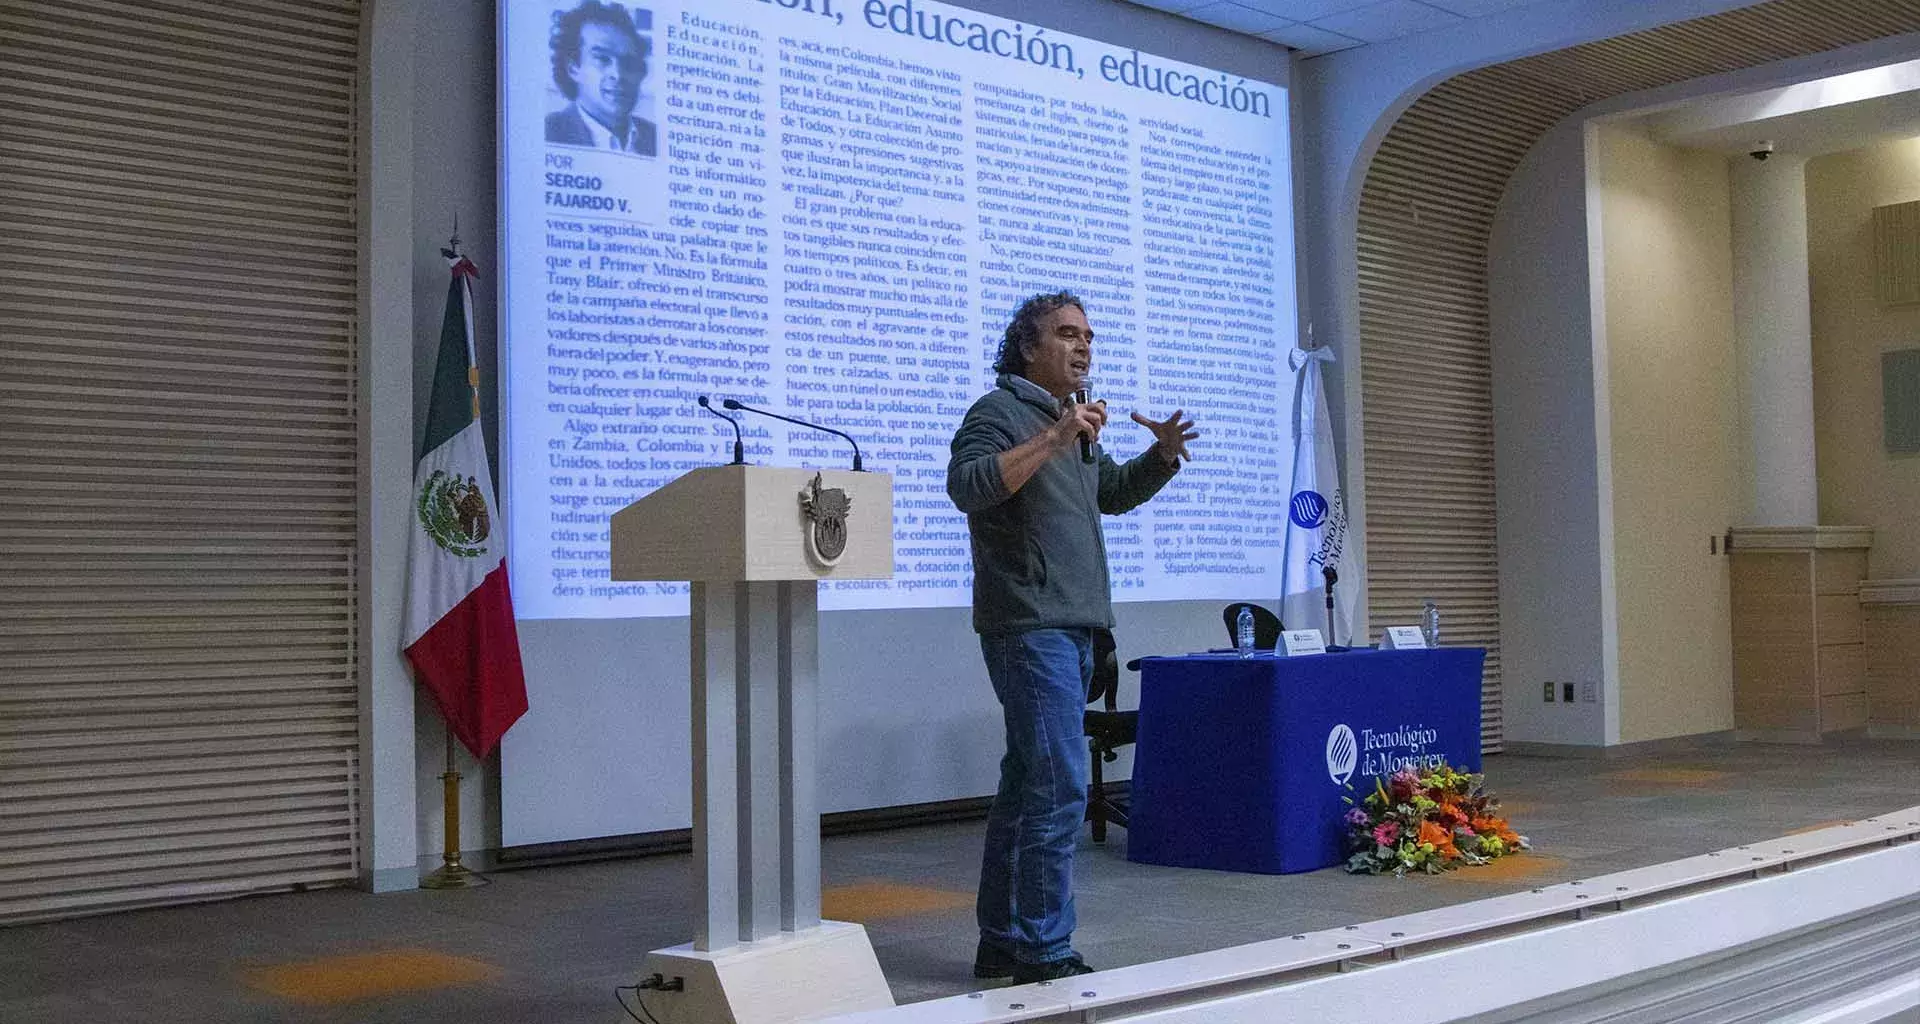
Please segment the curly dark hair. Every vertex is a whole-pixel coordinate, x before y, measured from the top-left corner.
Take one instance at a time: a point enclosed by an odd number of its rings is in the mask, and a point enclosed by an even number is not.
[[[566,13],[554,11],[550,42],[553,81],[569,100],[576,99],[577,87],[571,77],[570,68],[581,60],[582,28],[589,23],[601,24],[623,32],[635,41],[640,62],[639,77],[645,79],[651,48],[651,40],[641,33],[632,14],[619,2],[604,3],[599,0],[584,0]]]
[[[1006,329],[994,367],[995,372],[1024,376],[1027,368],[1026,347],[1039,342],[1040,321],[1055,311],[1070,305],[1085,313],[1085,306],[1077,296],[1067,290],[1054,293],[1034,295],[1023,302]]]

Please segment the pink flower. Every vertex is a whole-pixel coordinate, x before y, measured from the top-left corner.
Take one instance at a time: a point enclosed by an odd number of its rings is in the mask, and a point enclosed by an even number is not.
[[[1399,824],[1392,822],[1384,822],[1373,830],[1372,836],[1378,844],[1384,846],[1391,846],[1396,842],[1399,832]]]

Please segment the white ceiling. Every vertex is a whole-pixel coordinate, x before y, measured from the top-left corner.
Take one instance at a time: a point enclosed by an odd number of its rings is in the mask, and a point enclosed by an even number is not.
[[[1294,48],[1310,56],[1437,30],[1532,3],[1539,0],[1131,0],[1131,2]]]

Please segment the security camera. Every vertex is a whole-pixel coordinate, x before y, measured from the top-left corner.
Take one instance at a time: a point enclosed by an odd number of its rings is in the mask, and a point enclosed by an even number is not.
[[[1755,143],[1749,153],[1752,158],[1758,161],[1766,161],[1775,150],[1775,143],[1769,139]]]

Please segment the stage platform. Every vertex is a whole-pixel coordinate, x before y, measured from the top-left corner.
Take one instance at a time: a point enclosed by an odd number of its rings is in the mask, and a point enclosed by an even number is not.
[[[364,1022],[617,1021],[612,987],[631,982],[645,951],[683,941],[692,929],[691,858],[670,855],[495,873],[494,884],[477,890],[371,895],[345,889],[288,894],[0,930],[0,1020],[16,1024],[79,1020]],[[1489,783],[1535,851],[1482,868],[1405,879],[1353,877],[1334,869],[1286,877],[1139,866],[1124,859],[1125,830],[1114,829],[1105,847],[1084,840],[1079,865],[1080,949],[1096,967],[1127,965],[1419,911],[1700,854],[1914,805],[1920,743],[1842,738],[1817,747],[1738,744],[1597,760],[1495,754],[1485,760]],[[981,822],[971,821],[831,838],[824,843],[825,916],[865,923],[897,1000],[908,1002],[971,991],[972,900]]]

